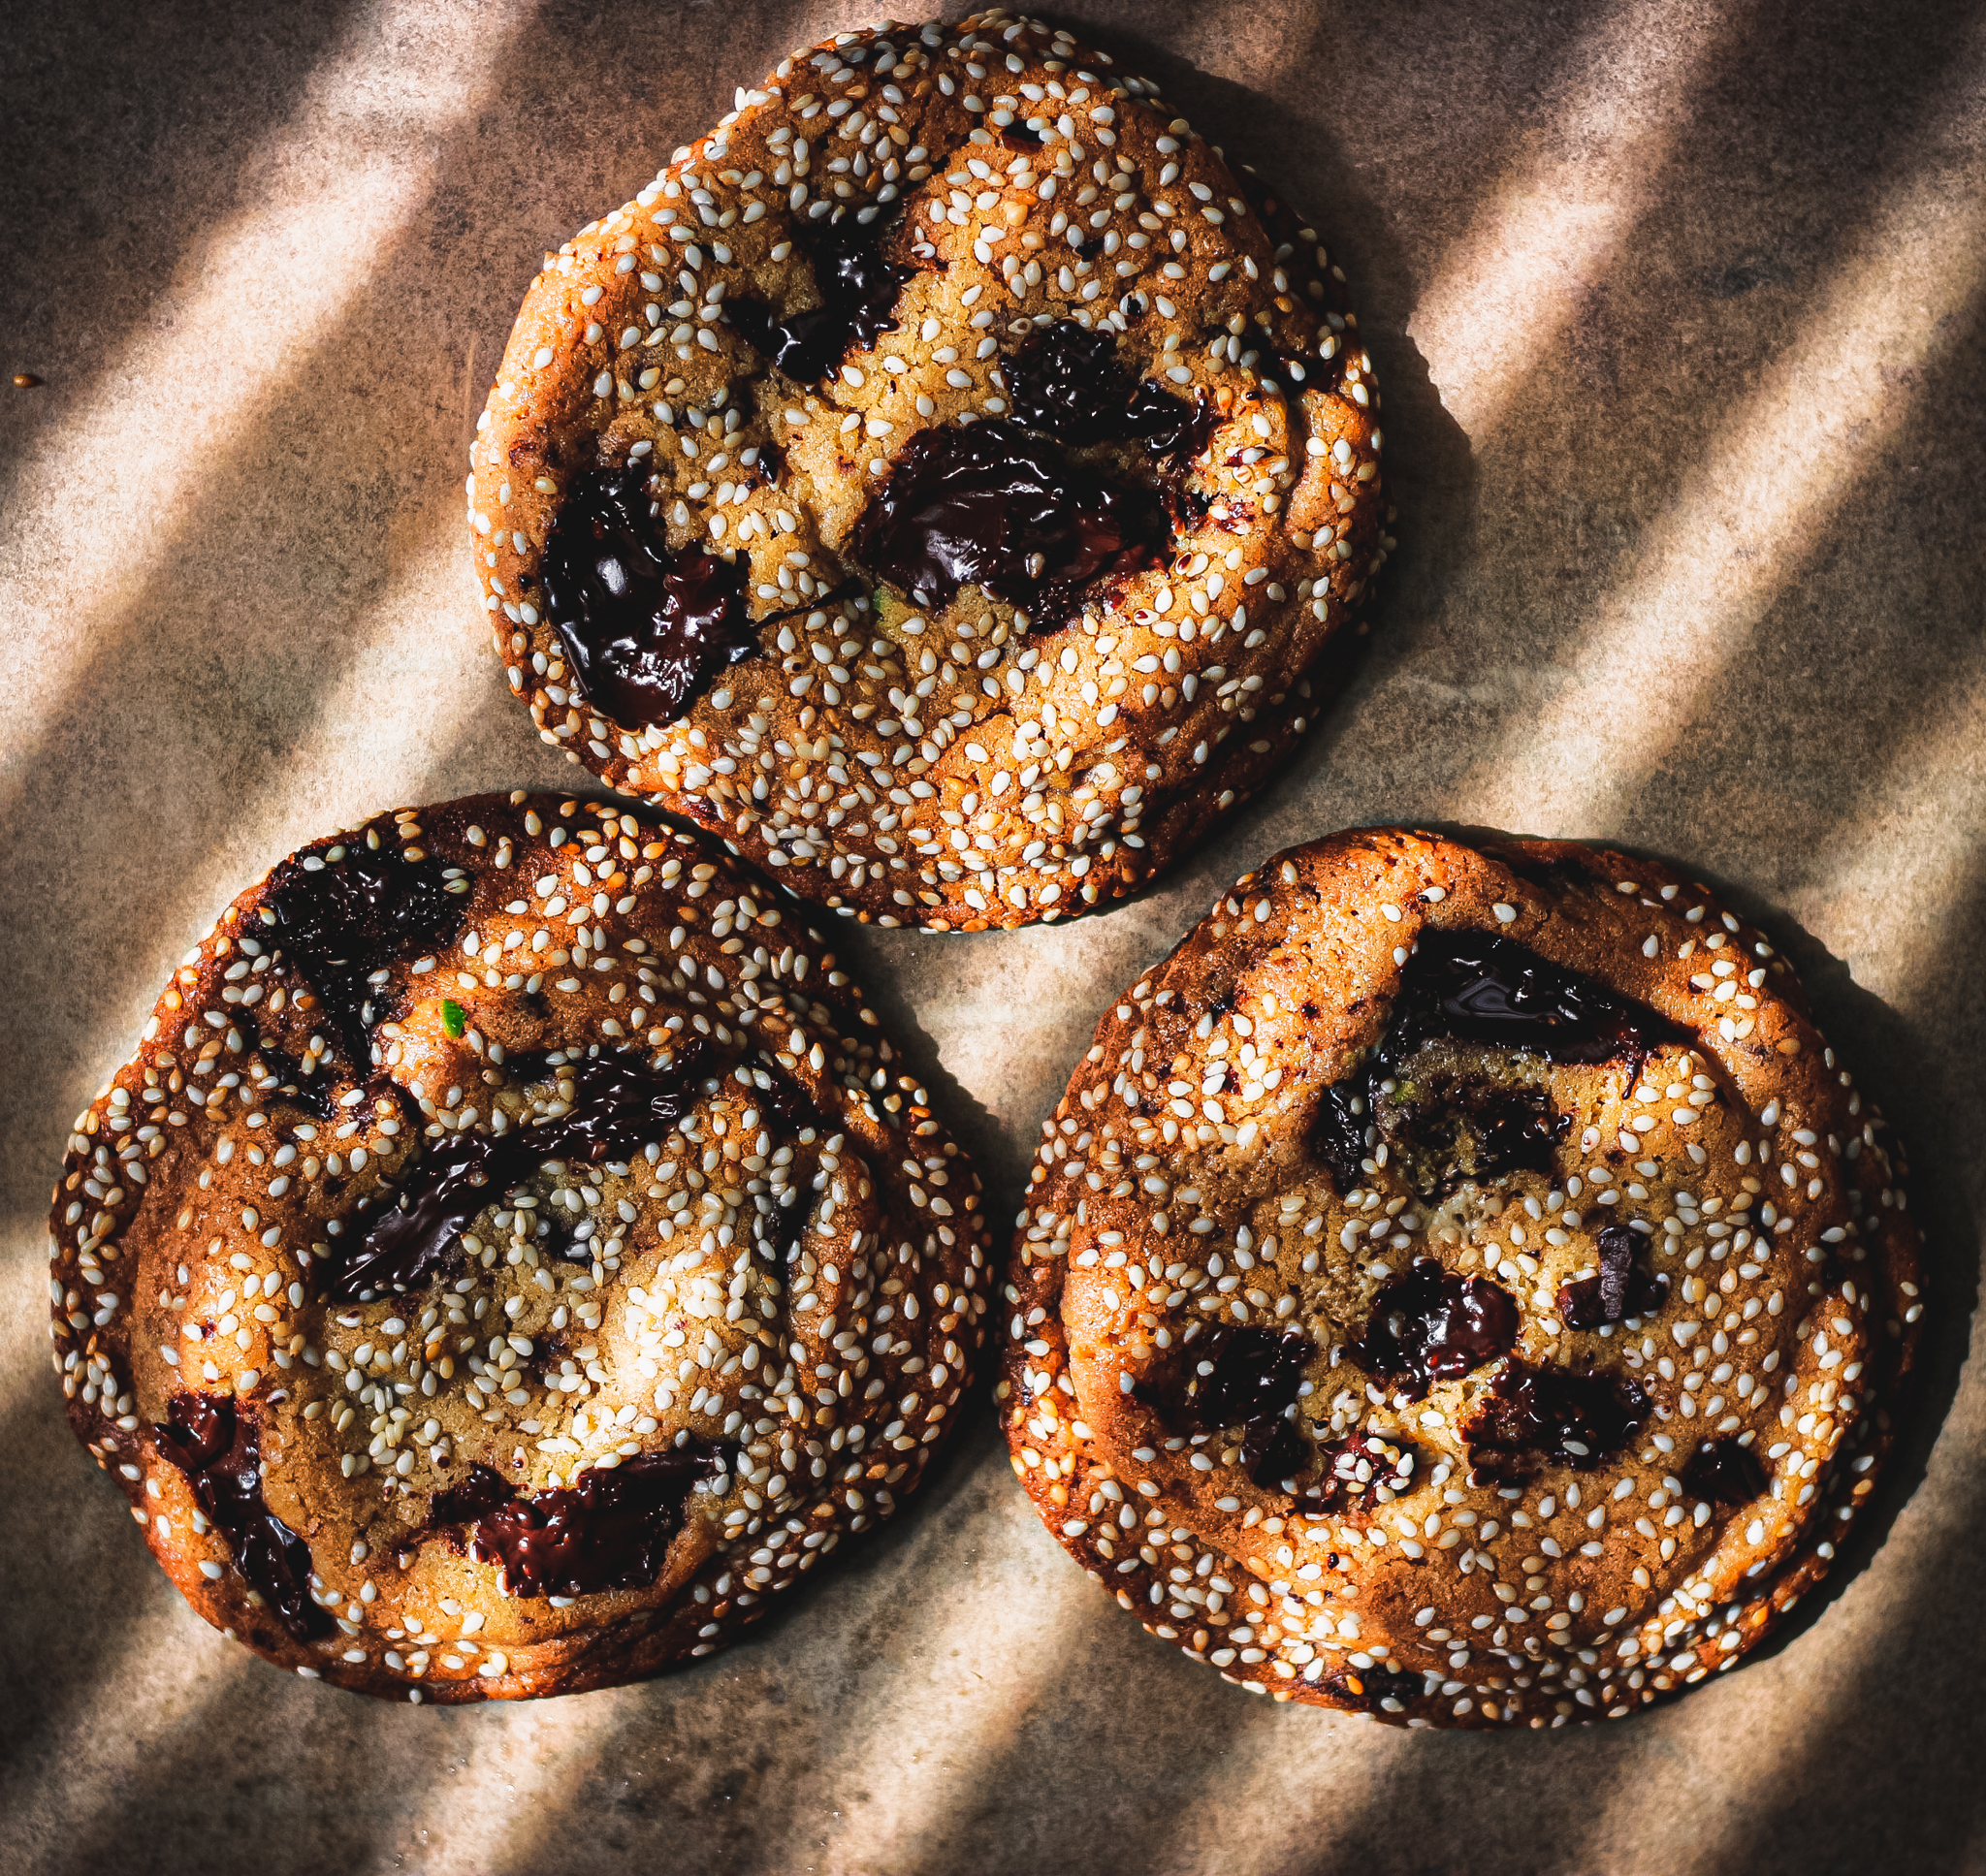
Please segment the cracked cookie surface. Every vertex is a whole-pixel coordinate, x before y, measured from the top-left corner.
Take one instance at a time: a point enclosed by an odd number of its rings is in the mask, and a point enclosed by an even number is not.
[[[518,793],[403,811],[304,848],[237,899],[174,975],[132,1060],[76,1123],[53,1204],[55,1360],[75,1431],[128,1496],[153,1552],[204,1617],[284,1667],[380,1696],[448,1701],[534,1696],[626,1681],[721,1646],[849,1539],[894,1511],[949,1428],[984,1332],[987,1241],[977,1180],[828,948],[704,842],[606,806]]]
[[[696,819],[800,894],[865,921],[963,930],[1057,918],[1134,890],[1286,760],[1332,683],[1326,647],[1349,634],[1386,553],[1376,386],[1336,270],[1310,228],[1102,54],[1033,21],[988,13],[951,27],[879,27],[795,53],[632,201],[563,243],[530,286],[469,456],[468,512],[479,588],[512,685],[543,734],[614,786]]]
[[[1178,948],[1116,1002],[1043,1133],[1001,1306],[1008,1339],[997,1394],[1016,1471],[1051,1532],[1149,1630],[1251,1689],[1423,1727],[1555,1726],[1627,1713],[1738,1661],[1826,1571],[1886,1451],[1920,1317],[1918,1244],[1888,1134],[1812,1024],[1798,980],[1769,941],[1698,886],[1648,861],[1570,844],[1371,830],[1290,850],[1238,882]]]

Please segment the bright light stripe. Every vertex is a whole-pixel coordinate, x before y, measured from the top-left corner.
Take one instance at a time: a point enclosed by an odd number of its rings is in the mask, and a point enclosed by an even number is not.
[[[1643,537],[1632,577],[1603,598],[1568,681],[1457,792],[1472,811],[1533,831],[1600,832],[1618,824],[1640,787],[1694,719],[1705,698],[1749,645],[1751,632],[1798,566],[1820,547],[1858,472],[1900,442],[1916,399],[1884,380],[1907,366],[1935,375],[1986,285],[1986,175],[1941,173],[1887,194],[1874,223],[1807,317],[1803,336],[1766,369],[1758,391],[1734,407],[1707,458]]]
[[[36,554],[0,586],[0,603],[19,623],[1,670],[15,725],[45,722],[73,676],[74,665],[21,653],[65,641],[83,648],[142,605],[180,525],[198,514],[201,487],[213,462],[240,440],[258,401],[288,378],[305,376],[310,358],[444,178],[436,171],[444,133],[484,107],[530,9],[438,10],[414,1],[356,19],[310,78],[294,116],[241,161],[258,200],[195,241],[175,284],[170,331],[140,330],[105,363],[89,395],[65,416],[48,449],[20,471],[16,538],[36,541]],[[0,751],[0,804],[7,803],[37,751],[32,737],[10,737]]]
[[[1549,150],[1488,188],[1466,232],[1438,259],[1408,325],[1448,410],[1478,444],[1495,429],[1545,355],[1577,318],[1586,297],[1658,190],[1668,150],[1689,124],[1714,54],[1739,22],[1720,9],[1677,7],[1664,0],[1630,0],[1569,48],[1564,64],[1587,76],[1583,96],[1539,108]]]

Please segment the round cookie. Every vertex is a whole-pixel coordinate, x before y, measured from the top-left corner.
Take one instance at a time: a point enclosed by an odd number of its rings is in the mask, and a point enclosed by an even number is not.
[[[1129,893],[1277,769],[1321,705],[1324,647],[1350,624],[1387,553],[1372,366],[1317,236],[1105,57],[1041,24],[990,13],[950,27],[880,27],[794,54],[635,198],[550,254],[527,295],[470,454],[467,503],[479,588],[511,684],[544,735],[613,786],[695,819],[800,894],[865,921],[964,930],[1055,918]]]
[[[1419,1727],[1550,1726],[1624,1714],[1737,1661],[1826,1570],[1890,1443],[1892,1398],[1918,1333],[1918,1247],[1892,1143],[1817,1032],[1787,963],[1705,890],[1647,861],[1576,845],[1369,830],[1290,850],[1249,875],[1106,1015],[1042,1138],[1006,1288],[1007,1352],[996,1391],[1017,1472],[1051,1532],[1147,1629],[1249,1688]]]
[[[984,1332],[987,1239],[977,1180],[831,951],[703,842],[605,806],[517,794],[403,811],[304,848],[237,899],[173,977],[133,1058],[77,1122],[52,1202],[55,1362],[76,1432],[126,1494],[155,1554],[201,1615],[281,1666],[378,1696],[449,1701],[545,1695],[626,1681],[722,1646],[843,1542],[894,1511],[949,1428]]]

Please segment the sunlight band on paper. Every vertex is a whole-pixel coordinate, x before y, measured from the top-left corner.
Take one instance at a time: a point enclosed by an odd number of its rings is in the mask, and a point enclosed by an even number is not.
[[[1496,428],[1543,358],[1579,317],[1584,301],[1659,189],[1664,159],[1689,123],[1714,52],[1733,30],[1723,13],[1674,7],[1661,0],[1629,0],[1573,45],[1566,64],[1589,76],[1582,93],[1543,134],[1552,150],[1484,189],[1467,231],[1436,261],[1408,326],[1450,412],[1478,444]]]
[[[1492,764],[1483,764],[1462,790],[1479,811],[1531,828],[1598,833],[1617,826],[1648,774],[1657,770],[1726,673],[1746,652],[1755,626],[1800,566],[1821,544],[1857,479],[1901,442],[1916,397],[1884,381],[1905,367],[1936,372],[1962,335],[1986,285],[1986,175],[1938,174],[1885,195],[1881,212],[1808,314],[1801,337],[1766,369],[1758,389],[1734,406],[1707,457],[1646,533],[1633,570],[1601,601],[1568,681],[1528,724],[1515,723]]]
[[[169,327],[141,327],[111,356],[43,455],[20,471],[27,507],[16,531],[45,544],[8,603],[30,617],[58,592],[77,616],[64,635],[85,658],[101,624],[140,607],[214,461],[240,438],[261,397],[302,368],[440,183],[436,155],[440,134],[482,109],[529,11],[440,11],[413,1],[355,24],[310,76],[294,116],[242,162],[241,176],[261,197],[194,239],[178,271]],[[74,668],[39,659],[7,670],[14,721],[35,724],[55,708]],[[31,753],[24,738],[0,747],[0,779],[18,769]],[[77,488],[104,491],[101,502],[76,507]],[[13,636],[17,646],[47,642],[30,630]]]

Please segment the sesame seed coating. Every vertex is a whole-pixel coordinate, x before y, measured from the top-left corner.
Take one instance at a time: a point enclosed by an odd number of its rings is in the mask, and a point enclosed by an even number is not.
[[[1003,1301],[1007,1342],[997,1396],[1018,1474],[1051,1532],[1146,1628],[1248,1688],[1418,1727],[1555,1726],[1624,1714],[1737,1662],[1826,1570],[1893,1439],[1892,1411],[1921,1317],[1917,1239],[1888,1133],[1814,1028],[1787,962],[1703,888],[1644,860],[1569,844],[1374,830],[1291,849],[1240,880],[1180,947],[1107,1011],[1039,1148]]]
[[[1032,20],[990,12],[949,27],[881,27],[795,53],[635,198],[550,254],[527,297],[470,455],[467,503],[475,564],[496,649],[541,733],[614,786],[691,817],[801,893],[860,920],[957,931],[1055,919],[1129,893],[1276,770],[1322,706],[1325,646],[1351,631],[1387,553],[1377,390],[1337,271],[1313,231],[1102,55]],[[1171,514],[1162,555],[1093,580],[1061,622],[970,581],[939,604],[878,584],[854,549],[858,526],[922,433],[1016,416],[1015,356],[1064,327],[1109,339],[1127,381],[1208,418],[1208,434],[1167,465],[1135,439],[1071,446],[1083,470],[1164,496]],[[674,720],[623,724],[592,698],[547,600],[546,558],[577,480],[608,470],[640,474],[668,556],[721,556],[743,583],[743,659],[710,671]],[[868,227],[903,281],[879,331],[870,317],[819,380],[793,379],[758,350],[776,314],[796,333],[821,302],[827,239],[853,240]],[[793,370],[814,368],[798,342],[777,349]]]
[[[204,1617],[280,1665],[381,1697],[447,1701],[541,1695],[626,1681],[715,1649],[912,1492],[952,1423],[984,1332],[988,1242],[977,1179],[831,951],[702,840],[603,805],[513,793],[401,811],[305,847],[238,898],[174,974],[132,1059],[75,1124],[52,1204],[54,1356],[75,1432],[127,1494],[153,1552]]]

